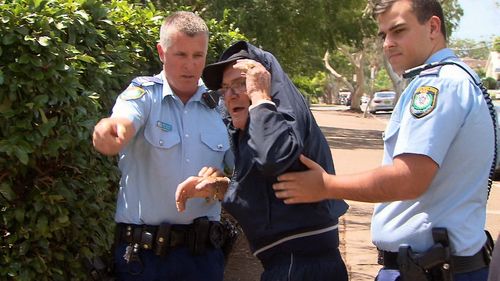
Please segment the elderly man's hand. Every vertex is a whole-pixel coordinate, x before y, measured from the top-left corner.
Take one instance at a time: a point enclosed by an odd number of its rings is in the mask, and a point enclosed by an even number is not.
[[[212,198],[215,193],[215,188],[211,184],[215,182],[217,178],[215,177],[209,177],[191,176],[183,182],[178,185],[175,196],[176,200],[176,205],[179,212],[185,211],[187,200],[191,198]]]
[[[233,67],[242,71],[246,77],[246,91],[253,104],[256,104],[263,100],[271,100],[271,96],[270,92],[271,86],[271,75],[263,65],[258,62],[254,60],[248,59],[240,59],[242,60],[237,60],[237,63]]]

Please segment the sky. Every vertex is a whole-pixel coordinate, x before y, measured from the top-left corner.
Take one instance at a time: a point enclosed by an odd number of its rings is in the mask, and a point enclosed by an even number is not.
[[[500,36],[500,0],[457,0],[464,11],[464,13],[457,29],[453,32],[451,37],[455,39],[472,39],[476,41],[491,41],[491,36]]]

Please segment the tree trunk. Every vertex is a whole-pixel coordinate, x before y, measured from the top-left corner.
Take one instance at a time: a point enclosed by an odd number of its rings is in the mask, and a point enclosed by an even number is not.
[[[394,72],[388,61],[384,55],[384,57],[383,62],[389,76],[393,84],[394,90],[396,93],[395,101],[396,103],[399,99],[399,98],[407,84],[407,82],[400,76]]]

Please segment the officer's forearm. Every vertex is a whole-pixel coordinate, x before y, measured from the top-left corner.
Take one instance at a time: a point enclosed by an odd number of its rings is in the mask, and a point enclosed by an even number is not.
[[[330,198],[338,198],[366,202],[384,202],[415,199],[423,194],[428,188],[437,171],[438,167],[429,157],[420,155],[411,155],[397,156],[392,165],[383,166],[360,174],[343,176],[329,176],[326,185]]]

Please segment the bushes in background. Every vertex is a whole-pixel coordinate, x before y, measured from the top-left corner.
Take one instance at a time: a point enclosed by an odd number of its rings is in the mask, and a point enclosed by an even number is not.
[[[116,97],[134,76],[156,74],[162,69],[156,53],[159,28],[166,11],[158,11],[150,4],[138,8],[126,1],[107,1],[19,0],[15,1],[1,1],[0,14],[0,280],[90,280],[83,261],[105,254],[113,242],[115,199],[119,174],[114,157],[104,157],[93,150],[91,136],[93,127],[100,118],[108,115]],[[220,23],[211,21],[221,33],[215,40],[226,44],[234,39],[234,30],[226,33]]]

